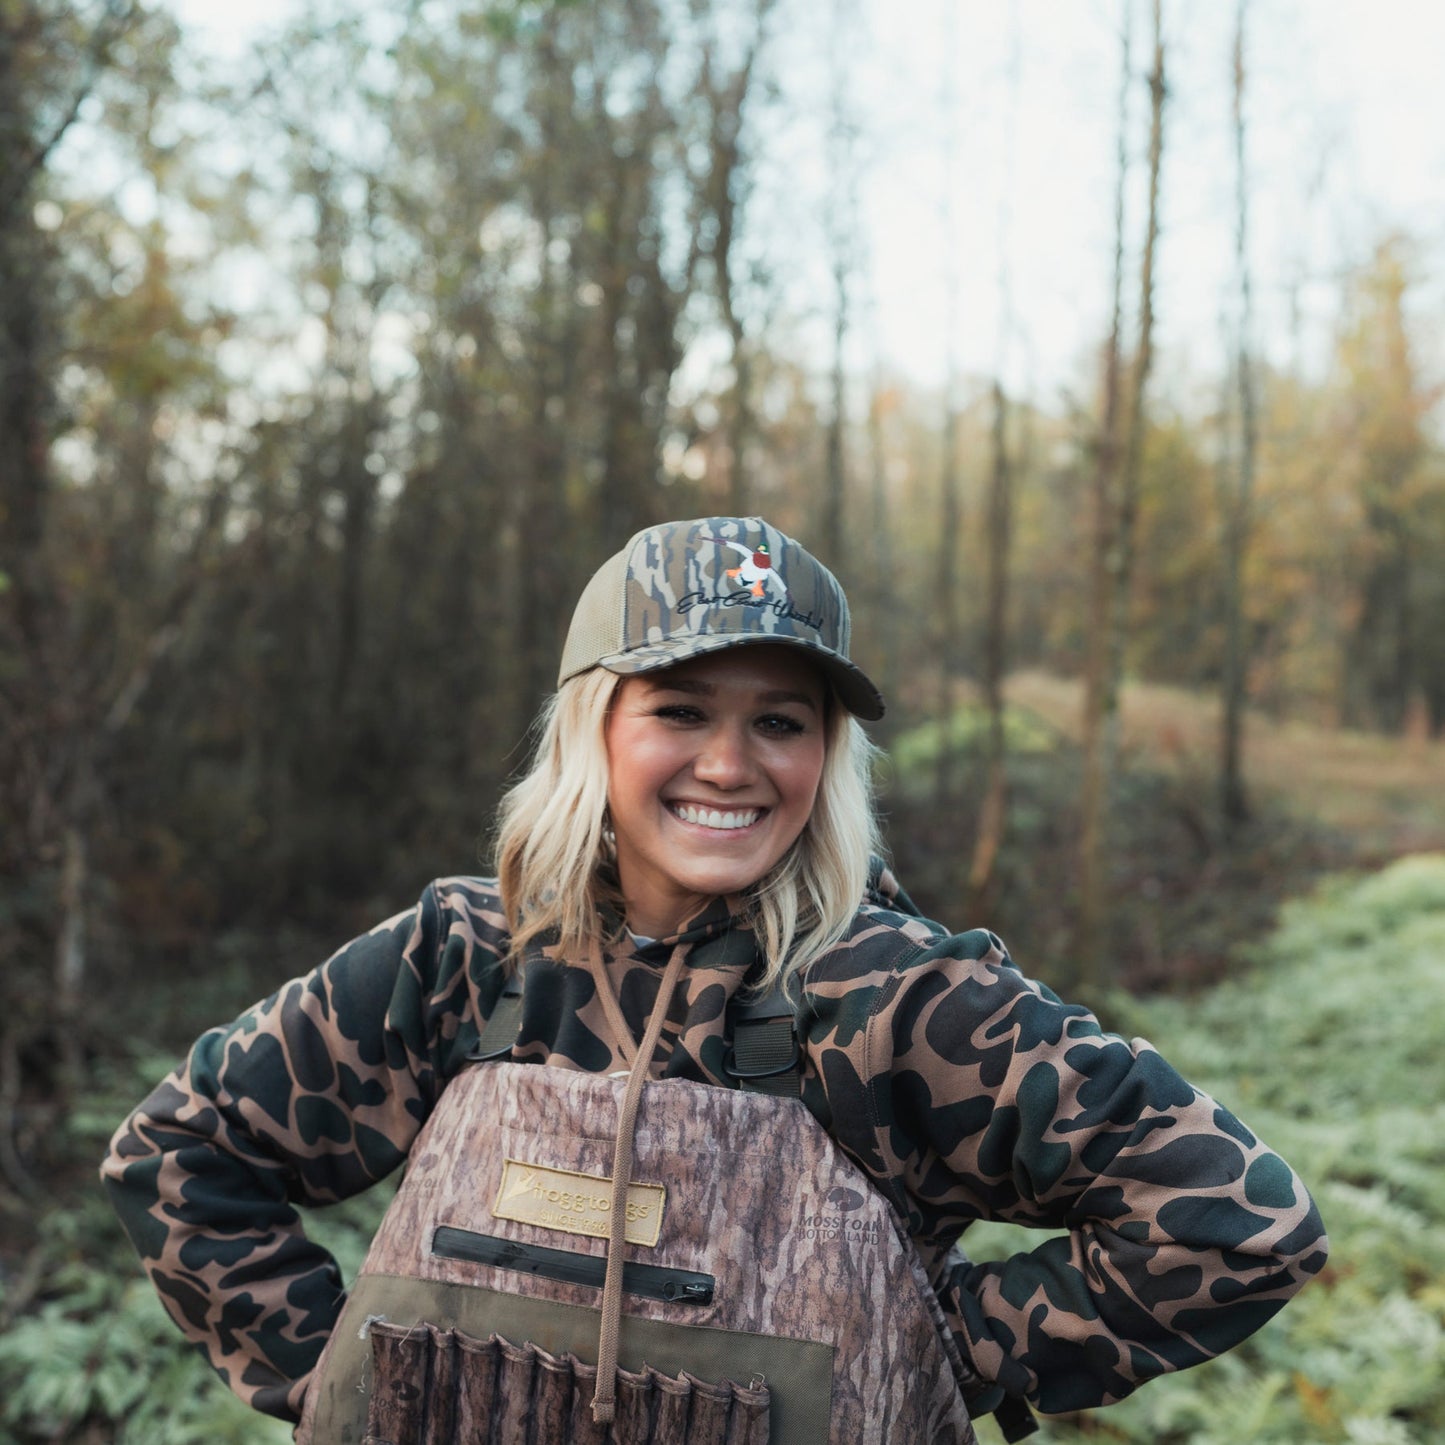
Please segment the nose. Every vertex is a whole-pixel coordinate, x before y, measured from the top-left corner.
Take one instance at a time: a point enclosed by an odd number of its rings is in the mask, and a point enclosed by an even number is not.
[[[738,789],[753,781],[756,769],[750,739],[745,728],[728,725],[709,730],[693,763],[694,775],[701,781],[722,789]]]

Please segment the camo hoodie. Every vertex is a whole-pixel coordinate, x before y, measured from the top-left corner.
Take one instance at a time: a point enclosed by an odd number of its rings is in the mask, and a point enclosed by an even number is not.
[[[1232,1115],[1188,1084],[1146,1042],[1107,1035],[1093,1016],[1023,976],[992,932],[953,934],[922,918],[885,874],[840,943],[808,969],[799,1015],[804,1104],[900,1211],[931,1272],[967,1366],[976,1372],[975,1414],[1017,1395],[1050,1413],[1114,1402],[1150,1378],[1212,1358],[1260,1328],[1325,1261],[1322,1219],[1295,1173]],[[296,1206],[334,1203],[395,1171],[500,997],[509,938],[495,881],[456,877],[432,883],[416,906],[350,943],[322,965],[203,1038],[115,1133],[101,1174],[169,1313],[235,1392],[258,1409],[292,1421],[344,1298],[336,1262],[304,1235]],[[602,956],[633,1036],[641,1036],[666,960],[679,938],[690,945],[652,1073],[723,1085],[724,1010],[757,958],[750,933],[718,902],[679,935]],[[595,1072],[625,1069],[590,974],[541,945],[529,953],[517,1060]],[[984,1218],[1067,1232],[1005,1261],[971,1264],[955,1247],[960,1233]]]

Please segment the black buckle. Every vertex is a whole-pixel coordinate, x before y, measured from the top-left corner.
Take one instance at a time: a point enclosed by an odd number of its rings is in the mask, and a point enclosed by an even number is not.
[[[797,1069],[800,1063],[800,1052],[796,1036],[793,1036],[791,1057],[787,1061],[775,1067],[764,1070],[743,1072],[737,1069],[734,1048],[731,1044],[726,1049],[722,1066],[724,1072],[730,1077],[739,1081],[753,1081],[775,1077]]]

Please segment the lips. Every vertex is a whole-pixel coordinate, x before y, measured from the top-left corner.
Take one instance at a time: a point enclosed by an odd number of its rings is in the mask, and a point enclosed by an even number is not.
[[[710,809],[689,804],[669,804],[672,814],[682,821],[719,830],[736,830],[748,827],[758,820],[762,810],[757,808],[734,810],[724,810]]]

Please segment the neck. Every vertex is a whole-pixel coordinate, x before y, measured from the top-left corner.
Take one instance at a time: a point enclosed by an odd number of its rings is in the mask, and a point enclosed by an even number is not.
[[[633,933],[656,940],[664,940],[680,934],[701,915],[721,903],[729,915],[738,915],[744,911],[747,899],[745,894],[694,895],[666,909],[639,907],[629,900],[624,900],[624,919],[626,927]]]

